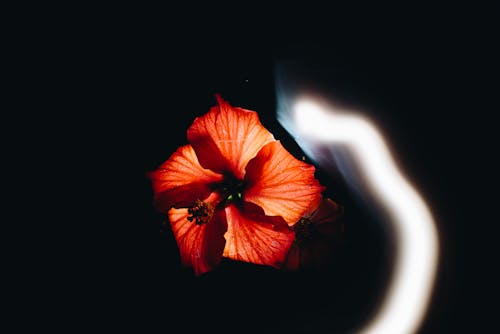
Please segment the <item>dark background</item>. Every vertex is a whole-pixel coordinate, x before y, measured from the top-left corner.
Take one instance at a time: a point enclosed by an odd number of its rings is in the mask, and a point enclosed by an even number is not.
[[[225,262],[216,270],[200,278],[180,267],[177,247],[162,215],[153,210],[151,185],[145,174],[164,162],[177,147],[186,143],[186,131],[196,116],[206,113],[215,103],[215,93],[219,93],[233,105],[257,111],[264,125],[294,153],[301,152],[276,120],[275,64],[285,61],[297,62],[315,80],[342,101],[360,105],[383,132],[407,177],[415,184],[432,209],[440,233],[441,255],[435,293],[420,333],[467,333],[486,328],[487,277],[479,269],[492,263],[486,256],[493,250],[478,248],[491,221],[483,209],[487,200],[478,186],[487,169],[481,144],[494,138],[482,127],[497,108],[493,100],[495,89],[494,23],[486,8],[442,4],[427,7],[295,8],[216,7],[191,9],[171,8],[161,11],[125,8],[68,9],[67,14],[26,30],[28,49],[21,60],[34,79],[28,84],[41,88],[34,97],[43,107],[28,123],[36,130],[40,120],[55,126],[55,132],[44,129],[48,144],[62,146],[52,161],[60,161],[56,169],[50,169],[48,187],[61,178],[63,185],[55,198],[59,212],[64,214],[64,228],[57,229],[57,243],[51,244],[48,254],[63,261],[54,268],[63,272],[53,280],[45,261],[35,267],[40,277],[33,290],[45,297],[36,300],[41,323],[71,331],[84,328],[111,330],[131,329],[136,332],[199,332],[348,333],[368,317],[381,289],[390,249],[374,215],[355,199],[343,180],[320,173],[321,181],[331,189],[334,199],[345,206],[346,243],[331,266],[321,271],[292,274],[245,264]],[[47,297],[56,306],[45,313]],[[44,150],[32,150],[45,159]]]
[[[203,114],[215,103],[214,94],[219,93],[234,105],[258,111],[263,123],[293,151],[296,147],[275,120],[276,98],[274,70],[276,63],[289,60],[313,69],[310,74],[341,99],[362,106],[387,137],[398,161],[432,208],[440,232],[441,252],[436,290],[420,333],[466,332],[480,328],[485,324],[475,319],[474,292],[470,295],[468,279],[478,264],[467,245],[472,245],[470,232],[479,229],[474,218],[466,209],[472,204],[470,187],[476,177],[470,168],[479,153],[468,136],[477,133],[475,119],[487,111],[478,107],[489,90],[482,87],[488,75],[488,23],[479,21],[464,9],[455,13],[444,7],[440,12],[409,10],[377,18],[369,13],[347,18],[338,13],[304,21],[283,18],[274,26],[260,26],[260,16],[245,15],[222,18],[213,17],[190,31],[189,24],[162,29],[162,25],[152,28],[152,37],[124,50],[135,56],[125,56],[123,79],[131,85],[118,99],[132,99],[134,107],[126,106],[127,127],[116,147],[133,173],[119,180],[133,190],[131,207],[141,210],[132,228],[145,227],[151,234],[138,242],[134,237],[129,243],[147,247],[130,255],[138,266],[130,266],[133,290],[144,304],[131,305],[133,311],[150,310],[154,320],[145,323],[162,331],[178,325],[185,331],[304,333],[343,333],[353,331],[370,313],[383,284],[389,246],[374,216],[364,209],[339,179],[323,179],[338,201],[346,206],[346,243],[333,266],[317,272],[289,274],[250,265],[224,262],[218,270],[199,278],[180,268],[176,246],[168,227],[160,228],[164,218],[151,208],[151,187],[144,173],[157,167],[180,145],[186,143],[186,130],[196,116]],[[127,78],[130,69],[137,77]],[[272,16],[264,22],[272,24]],[[484,23],[484,31],[477,27]]]
[[[263,121],[278,139],[285,140],[286,136],[275,121],[276,99],[273,73],[276,62],[291,60],[303,64],[339,98],[363,106],[387,137],[394,152],[409,178],[415,183],[432,209],[440,232],[441,252],[436,290],[420,333],[471,332],[486,325],[475,319],[476,311],[467,279],[473,276],[478,262],[471,254],[472,236],[481,224],[465,211],[472,203],[469,183],[475,182],[476,177],[470,168],[478,151],[468,136],[476,134],[474,118],[487,111],[480,108],[482,96],[490,93],[482,88],[489,66],[484,67],[487,57],[488,33],[477,28],[478,20],[465,11],[455,14],[447,10],[432,13],[424,10],[391,15],[377,19],[369,14],[348,19],[339,14],[319,19],[323,25],[311,18],[305,22],[290,22],[287,26],[256,32],[257,26],[235,35],[229,32],[233,25],[245,24],[245,20],[228,20],[219,31],[204,32],[203,28],[178,38],[174,33],[175,44],[156,48],[146,85],[151,90],[136,117],[145,123],[138,142],[141,151],[138,175],[157,166],[181,143],[185,143],[185,130],[196,115],[204,114],[214,103],[214,93],[220,93],[234,105],[258,111]],[[337,333],[350,332],[368,316],[382,284],[387,246],[376,219],[360,207],[338,180],[323,180],[346,207],[346,244],[336,264],[320,272],[291,275],[251,266],[227,264],[205,277],[193,278],[189,272],[179,270],[175,244],[167,229],[160,235],[155,274],[150,283],[158,288],[158,324],[166,328],[178,322],[195,331],[213,329],[217,332],[240,332]],[[147,180],[142,180],[142,203],[145,215],[144,221],[154,232],[162,218],[150,210],[150,191]],[[251,17],[253,24],[258,25],[259,19]]]

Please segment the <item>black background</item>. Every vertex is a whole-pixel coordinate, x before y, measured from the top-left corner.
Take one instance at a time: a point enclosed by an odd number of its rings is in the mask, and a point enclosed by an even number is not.
[[[255,110],[276,138],[282,140],[293,153],[300,151],[275,119],[276,104],[274,68],[277,62],[290,60],[322,71],[311,74],[340,99],[361,105],[385,135],[402,169],[430,204],[440,232],[441,254],[436,290],[420,333],[459,333],[486,328],[484,293],[471,279],[481,276],[478,268],[490,260],[476,254],[477,240],[491,220],[482,219],[483,193],[475,187],[484,171],[476,169],[484,154],[478,144],[490,140],[488,132],[480,129],[494,108],[493,40],[496,35],[486,9],[443,5],[427,7],[347,8],[223,8],[169,9],[104,8],[68,10],[67,15],[43,22],[26,32],[28,49],[21,61],[34,77],[30,85],[44,88],[37,97],[45,112],[35,114],[30,123],[35,128],[38,121],[61,124],[54,132],[44,130],[49,143],[61,148],[52,160],[60,162],[47,186],[63,178],[62,190],[57,193],[58,210],[71,225],[57,231],[57,246],[49,247],[49,254],[62,261],[54,266],[62,275],[40,274],[36,290],[55,304],[39,322],[72,331],[83,328],[113,330],[132,329],[136,332],[198,332],[349,333],[368,316],[383,285],[387,245],[372,216],[364,211],[341,180],[325,176],[322,180],[332,191],[336,200],[346,206],[346,244],[334,266],[319,272],[293,274],[237,263],[223,263],[220,269],[198,278],[180,267],[177,248],[169,229],[161,226],[164,218],[152,208],[152,188],[146,174],[167,159],[177,147],[186,143],[186,130],[194,119],[215,104],[215,93],[219,93],[233,105]],[[41,297],[36,304],[39,312],[48,307]],[[48,268],[44,262],[36,267],[39,274]]]

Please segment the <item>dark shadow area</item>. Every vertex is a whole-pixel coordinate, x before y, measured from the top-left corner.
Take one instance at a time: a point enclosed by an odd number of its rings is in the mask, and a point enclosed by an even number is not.
[[[441,255],[435,293],[420,333],[457,333],[479,325],[466,315],[474,313],[477,301],[467,289],[478,265],[470,250],[471,236],[487,225],[486,220],[476,219],[477,207],[467,201],[477,194],[473,188],[480,175],[473,168],[481,154],[463,134],[479,132],[474,117],[485,119],[491,109],[475,107],[492,92],[478,87],[484,70],[482,40],[472,35],[457,17],[441,21],[442,15],[428,15],[423,11],[383,22],[367,14],[353,23],[337,13],[335,28],[327,21],[317,29],[314,22],[299,29],[295,21],[268,26],[258,33],[256,18],[236,35],[230,30],[236,21],[218,21],[217,29],[210,29],[213,18],[205,18],[196,29],[141,17],[129,25],[92,30],[89,49],[82,46],[71,50],[60,81],[62,110],[71,109],[71,121],[57,141],[64,141],[71,135],[78,139],[64,151],[62,169],[70,172],[63,180],[78,180],[78,199],[65,193],[57,196],[71,211],[66,217],[77,216],[79,233],[64,239],[71,245],[76,238],[83,241],[75,256],[64,255],[77,267],[69,276],[61,306],[77,304],[74,308],[67,307],[57,316],[70,322],[64,329],[83,328],[113,330],[123,328],[140,333],[213,333],[348,333],[371,315],[387,282],[391,258],[391,244],[383,228],[383,215],[366,205],[353,191],[340,174],[318,168],[317,175],[333,199],[345,207],[345,230],[344,243],[330,264],[320,270],[293,273],[224,260],[219,269],[197,278],[190,270],[181,268],[177,246],[164,216],[153,209],[151,185],[146,175],[166,160],[179,146],[187,144],[186,131],[196,117],[205,113],[216,103],[215,94],[219,94],[233,105],[257,111],[262,122],[291,153],[301,159],[303,152],[276,119],[275,67],[277,62],[298,64],[318,90],[331,93],[339,103],[359,107],[382,131],[399,165],[430,205],[440,231]],[[76,78],[77,84],[71,85],[66,77]],[[78,166],[83,172],[73,173],[73,166]]]

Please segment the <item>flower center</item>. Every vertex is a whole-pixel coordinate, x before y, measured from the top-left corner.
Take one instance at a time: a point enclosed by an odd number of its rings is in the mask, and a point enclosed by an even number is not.
[[[314,232],[314,225],[313,223],[310,219],[303,217],[293,226],[293,230],[295,231],[295,242],[300,245],[311,238]]]
[[[191,222],[194,221],[196,225],[202,225],[208,223],[213,216],[215,209],[222,209],[236,201],[241,201],[243,197],[244,182],[235,179],[229,176],[223,183],[216,184],[212,189],[219,194],[219,199],[212,203],[204,202],[198,199],[197,199],[192,207],[188,208],[188,215],[187,220]]]
[[[217,189],[223,200],[219,205],[227,206],[235,201],[241,201],[243,198],[245,184],[242,180],[237,180],[231,177],[226,177],[225,182],[220,185]]]
[[[230,204],[234,201],[237,200],[241,200],[243,196],[243,192],[238,190],[234,190],[230,192],[226,195],[224,203],[224,206],[226,206]]]
[[[196,225],[202,225],[208,223],[212,217],[214,212],[214,207],[209,203],[204,202],[198,199],[197,199],[192,207],[187,210],[189,215],[187,218],[189,222],[194,220]]]

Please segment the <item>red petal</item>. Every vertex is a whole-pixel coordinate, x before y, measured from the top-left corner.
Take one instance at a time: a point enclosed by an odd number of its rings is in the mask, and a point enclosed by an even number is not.
[[[196,119],[188,130],[187,136],[189,141],[194,148],[202,166],[219,173],[231,172],[237,179],[243,179],[245,171],[245,167],[250,159],[252,159],[265,144],[274,140],[273,135],[266,129],[262,126],[256,112],[232,106],[221,98],[218,98],[218,106],[212,107],[208,113]]]
[[[188,214],[188,209],[183,208],[179,209],[172,208],[168,213],[173,232],[179,248],[182,264],[187,267],[192,267],[197,276],[212,270],[219,265],[224,247],[225,242],[224,235],[227,229],[227,226],[223,210],[217,210],[209,223],[198,225],[191,221],[187,220]]]
[[[283,268],[285,270],[291,271],[295,271],[299,269],[300,265],[300,249],[297,245],[296,243],[293,243],[290,248],[285,261]]]
[[[275,216],[282,216],[289,225],[293,225],[313,206],[318,205],[321,198],[321,193],[325,188],[314,178],[315,167],[295,158],[283,147],[279,141],[275,141],[270,143],[263,147],[256,157],[250,161],[247,167],[247,172],[246,179],[249,185],[244,194],[244,199],[258,205],[264,209],[266,215]]]
[[[172,206],[183,207],[191,206],[194,200],[206,198],[211,193],[210,184],[223,180],[223,176],[207,169],[204,169],[199,163],[194,150],[190,145],[186,145],[179,148],[171,155],[169,159],[156,170],[149,174],[153,187],[155,204],[160,211],[168,211]]]
[[[317,210],[308,218],[315,224],[317,231],[322,237],[331,240],[329,242],[334,242],[341,238],[343,234],[343,230],[344,226],[342,221],[340,219],[344,212],[344,207],[336,202],[329,198],[325,198],[321,203]]]
[[[306,216],[314,224],[316,229],[312,235],[312,239],[306,240],[299,244],[295,243],[291,247],[283,268],[291,271],[300,269],[311,268],[320,268],[328,264],[333,258],[337,249],[341,244],[341,240],[343,232],[343,223],[338,219],[343,213],[343,206],[338,204],[329,198],[324,198],[316,209],[311,210]]]
[[[330,239],[331,240],[341,240],[344,234],[344,223],[340,221],[330,221],[330,222],[326,224],[322,224],[318,226],[317,227],[318,232],[323,236]]]
[[[320,225],[326,223],[333,222],[339,219],[343,214],[343,206],[335,202],[331,198],[326,198],[321,201],[321,203],[318,208],[309,218],[315,225]]]
[[[265,216],[263,210],[250,203],[246,203],[242,211],[232,204],[225,209],[226,213],[228,228],[225,235],[226,241],[223,256],[235,260],[248,262],[263,265],[267,265],[279,268],[284,261],[288,251],[294,239],[295,235],[288,227],[281,217],[275,217]]]

